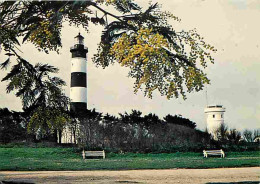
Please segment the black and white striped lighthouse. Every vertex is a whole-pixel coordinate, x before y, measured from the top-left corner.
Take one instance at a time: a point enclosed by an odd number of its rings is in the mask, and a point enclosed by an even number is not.
[[[71,98],[70,109],[71,111],[76,113],[87,109],[87,54],[88,50],[84,45],[84,37],[79,33],[75,38],[75,42],[73,47],[70,48],[70,52],[72,53],[71,68],[71,77],[70,100]]]

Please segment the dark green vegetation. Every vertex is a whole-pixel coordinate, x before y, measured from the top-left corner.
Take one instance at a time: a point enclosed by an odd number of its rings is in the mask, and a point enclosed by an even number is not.
[[[78,149],[66,148],[0,148],[0,156],[1,160],[0,165],[0,170],[113,170],[136,169],[159,169],[182,168],[210,168],[233,167],[244,167],[259,166],[260,152],[228,152],[226,158],[222,159],[218,157],[210,158],[207,159],[203,158],[202,153],[182,153],[180,152],[168,154],[164,153],[158,154],[142,154],[138,153],[136,154],[132,153],[118,154],[111,153],[106,155],[108,158],[99,160],[93,159],[82,160],[81,154]]]
[[[47,64],[39,64],[39,63],[34,66],[29,63],[23,59],[19,59],[22,60],[17,64],[13,66],[11,70],[1,81],[10,81],[6,88],[7,92],[15,91],[15,95],[21,99],[23,107],[23,112],[19,113],[18,115],[14,113],[13,114],[6,109],[0,109],[0,115],[6,119],[14,119],[11,117],[20,117],[20,123],[27,129],[28,133],[34,135],[37,131],[38,136],[43,137],[49,136],[58,137],[53,135],[57,135],[57,132],[61,133],[65,123],[69,121],[68,111],[67,111],[69,100],[69,98],[65,96],[64,92],[62,91],[62,87],[65,86],[65,82],[61,79],[57,77],[51,77],[51,74],[58,72],[58,69]]]
[[[147,115],[142,115],[142,112],[134,110],[130,113],[119,114],[119,118],[108,114],[104,115],[94,110],[87,110],[79,116],[80,125],[77,125],[79,121],[72,121],[67,124],[73,133],[77,131],[77,127],[80,126],[81,131],[79,135],[73,134],[80,145],[92,150],[99,149],[105,149],[114,152],[122,150],[126,152],[161,152],[184,151],[194,151],[194,148],[201,148],[210,141],[210,137],[208,133],[200,131],[195,129],[196,123],[193,122],[180,116],[167,115],[164,119],[160,119],[157,115],[151,113]],[[47,141],[58,142],[54,139],[53,141],[51,135],[58,135],[53,132],[45,133],[44,136],[38,132],[34,135],[27,131],[29,126],[26,120],[27,114],[23,113],[11,112],[6,109],[0,109],[0,137],[0,143],[20,142],[24,142],[28,143],[33,142]]]
[[[234,129],[230,130],[223,124],[217,133],[217,140],[212,139],[211,135],[207,133],[196,129],[196,123],[180,116],[167,115],[162,119],[155,114],[142,115],[142,112],[134,110],[130,113],[119,114],[119,118],[108,114],[104,115],[94,110],[87,110],[82,113],[79,118],[70,118],[73,120],[67,123],[68,128],[70,128],[74,137],[80,147],[90,150],[101,150],[105,149],[108,152],[118,152],[122,151],[127,152],[154,153],[191,152],[200,152],[204,149],[223,149],[229,151],[259,151],[259,144],[253,141],[259,134],[259,130],[251,131],[247,130],[242,134]],[[32,134],[28,131],[28,122],[26,121],[27,113],[10,112],[6,109],[0,109],[0,143],[6,144],[9,143],[22,143],[21,146],[39,143],[43,144],[52,142],[52,146],[57,146],[57,132],[51,131],[43,136],[39,131],[37,134]],[[76,135],[77,127],[79,127],[80,133]],[[244,140],[240,140],[243,135]],[[76,120],[80,120],[79,124]]]

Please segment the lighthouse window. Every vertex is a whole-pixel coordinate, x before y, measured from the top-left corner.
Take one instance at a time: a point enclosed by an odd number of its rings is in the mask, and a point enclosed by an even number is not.
[[[213,118],[215,118],[215,115],[213,115]]]

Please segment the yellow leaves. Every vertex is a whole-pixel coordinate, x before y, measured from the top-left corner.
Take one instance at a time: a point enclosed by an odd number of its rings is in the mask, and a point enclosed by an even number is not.
[[[140,83],[140,84],[143,83],[147,82],[149,80],[150,76],[150,74],[149,73],[145,73],[143,77],[141,78]]]
[[[116,2],[116,0],[106,0],[106,3],[111,4]]]
[[[109,62],[117,61],[122,66],[129,67],[129,76],[135,79],[134,93],[136,93],[139,89],[144,90],[144,94],[151,98],[154,90],[158,90],[161,95],[165,96],[169,99],[173,97],[177,98],[181,96],[186,100],[186,92],[198,91],[203,89],[205,83],[210,82],[201,69],[207,67],[208,60],[212,62],[213,60],[210,54],[210,51],[215,51],[214,47],[206,43],[200,35],[195,30],[178,32],[168,25],[167,20],[169,17],[179,21],[179,19],[168,12],[155,12],[153,15],[157,16],[160,20],[160,24],[156,25],[150,25],[149,23],[140,25],[133,21],[128,21],[127,24],[131,27],[140,29],[136,31],[130,30],[127,31],[124,29],[119,31],[125,31],[121,36],[116,38],[117,40],[112,42],[112,47],[106,47],[105,53]]]
[[[181,19],[174,15],[170,12],[168,11],[164,11],[166,12],[161,12],[158,14],[157,15],[163,19],[169,19],[169,18],[179,22],[181,22]]]
[[[150,57],[155,56],[160,54],[162,47],[168,47],[169,45],[166,39],[161,35],[157,33],[154,33],[152,29],[145,28],[141,28],[137,33],[135,33],[128,35],[125,33],[119,38],[117,42],[113,44],[112,48],[110,50],[110,54],[115,56],[116,60],[123,66],[132,66],[136,64],[137,63],[141,63],[145,64],[145,63],[149,62]]]
[[[56,13],[52,10],[48,10],[47,12],[46,10],[46,16],[48,19],[54,15]]]
[[[173,98],[172,97],[174,94],[177,98],[178,96],[178,95],[176,87],[174,82],[170,82],[169,89],[168,87],[167,97],[166,95],[167,99]]]
[[[194,29],[187,32],[183,31],[180,34],[180,38],[184,40],[181,41],[185,42],[185,46],[182,50],[188,51],[189,53],[189,55],[188,60],[194,64],[195,65],[198,63],[204,68],[208,67],[207,66],[208,61],[212,63],[214,63],[214,60],[212,56],[211,55],[212,52],[216,52],[217,51],[212,45],[208,44],[204,41],[204,38],[197,33],[196,29]]]
[[[96,0],[97,3],[105,3],[106,5],[110,5],[115,3],[117,1],[115,0]],[[126,0],[121,0],[124,1]]]
[[[51,26],[50,21],[45,19],[39,22],[39,26],[35,24],[30,25],[32,30],[33,30],[30,35],[29,38],[30,41],[36,45],[39,49],[43,49],[47,48],[51,50],[55,50],[57,47],[57,38],[56,38],[58,33],[61,28],[61,26],[60,24],[52,25]],[[48,12],[47,17],[49,14]]]
[[[145,63],[149,61],[149,58],[145,58],[143,61],[143,63]]]
[[[130,43],[129,37],[125,34],[122,35],[122,36],[116,44],[115,43],[111,49],[111,54],[115,55],[115,58],[117,58],[119,63],[123,66],[128,63],[129,59],[130,58],[124,58],[125,52],[125,51],[129,49]]]
[[[173,64],[169,63],[169,59],[164,48],[170,48],[170,45],[163,35],[161,35],[157,32],[152,29],[141,27],[136,33],[128,34],[124,33],[112,46],[109,54],[114,56],[115,60],[121,64],[121,66],[129,67],[133,71],[137,70],[141,71],[139,78],[136,82],[135,87],[135,92],[137,92],[142,86],[146,86],[146,93],[151,99],[153,91],[159,88],[160,84],[154,81],[154,76],[158,75],[158,74],[163,67],[159,66],[162,64],[167,67],[171,66],[172,68]],[[156,79],[157,81],[159,77],[163,78],[163,76],[158,76]],[[175,91],[174,92],[170,93],[174,95]]]
[[[141,76],[141,78],[137,84],[135,91],[137,92],[137,90],[141,88],[141,85],[147,83],[149,80],[151,76],[151,74],[147,72],[145,72],[143,76],[142,78]]]

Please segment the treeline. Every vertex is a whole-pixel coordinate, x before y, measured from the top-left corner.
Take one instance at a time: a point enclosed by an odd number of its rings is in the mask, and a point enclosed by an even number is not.
[[[161,152],[184,151],[201,149],[203,145],[208,144],[210,140],[210,136],[208,133],[195,129],[196,123],[176,115],[174,116],[168,115],[161,119],[156,115],[151,113],[147,115],[142,115],[142,112],[134,110],[130,113],[119,114],[119,117],[112,116],[108,114],[104,115],[93,110],[81,114],[80,119],[79,117],[80,126],[77,133],[78,140],[78,144],[87,149],[104,149],[112,151],[151,152]],[[70,123],[71,129],[75,129],[71,132],[76,132],[78,127]]]
[[[221,126],[215,131],[211,141],[211,147],[221,148],[225,150],[239,151],[254,150],[259,150],[260,146],[259,142],[260,140],[260,131],[259,129],[253,130],[249,130],[247,129],[242,132],[239,131],[233,128],[229,129],[227,125],[225,124],[221,124]]]
[[[196,129],[196,123],[189,120],[178,115],[168,115],[161,119],[155,114],[142,115],[142,112],[134,110],[130,113],[119,114],[119,117],[112,116],[108,114],[104,115],[94,110],[83,112],[77,121],[80,122],[80,128],[76,127],[77,122],[71,126],[72,132],[75,132],[75,138],[80,146],[90,150],[101,149],[105,149],[109,151],[138,152],[165,152],[188,151],[200,151],[204,149],[221,149],[237,151],[248,150],[258,150],[260,144],[254,141],[257,136],[258,137],[260,132],[257,130],[254,131],[246,130],[242,133],[234,129],[230,129],[224,124],[216,131],[214,136],[205,131],[206,132]],[[81,130],[78,133],[77,130]]]
[[[2,108],[4,109],[0,109],[0,142],[6,144],[4,143],[9,143],[14,141],[23,140],[25,139],[27,133],[26,130],[24,123],[23,113],[18,112],[10,111],[6,108]]]
[[[41,130],[44,128],[39,128],[36,132],[32,132],[30,129],[30,115],[29,117],[30,112],[26,111],[21,112],[11,111],[9,109],[5,108],[0,108],[0,143],[7,144],[7,143],[16,142],[37,142],[44,141],[57,142],[57,135],[58,129],[54,130],[55,131],[51,130],[48,126],[43,125],[42,127],[45,127],[45,129],[46,130]],[[44,131],[46,133],[43,136],[42,132]],[[40,124],[36,126],[40,127]]]
[[[161,119],[155,114],[151,114],[143,115],[141,111],[133,110],[129,113],[121,113],[118,117],[107,114],[103,115],[94,109],[85,111],[76,115],[70,114],[70,120],[64,125],[63,129],[66,127],[70,129],[74,138],[76,145],[86,149],[97,150],[103,149],[114,152],[165,152],[188,151],[200,151],[204,149],[212,149],[239,150],[257,150],[259,144],[254,142],[255,138],[259,136],[259,131],[254,131],[246,130],[242,133],[234,129],[229,130],[227,126],[223,125],[216,131],[215,138],[206,131],[201,131],[195,128],[197,124],[179,115],[168,115]],[[60,128],[55,131],[48,130],[48,126],[45,127],[44,134],[42,134],[43,130],[39,130],[34,133],[28,131],[27,114],[23,112],[14,112],[5,108],[0,110],[0,142],[5,144],[12,142],[60,142],[57,137],[61,137]],[[38,126],[42,129],[43,126]]]

